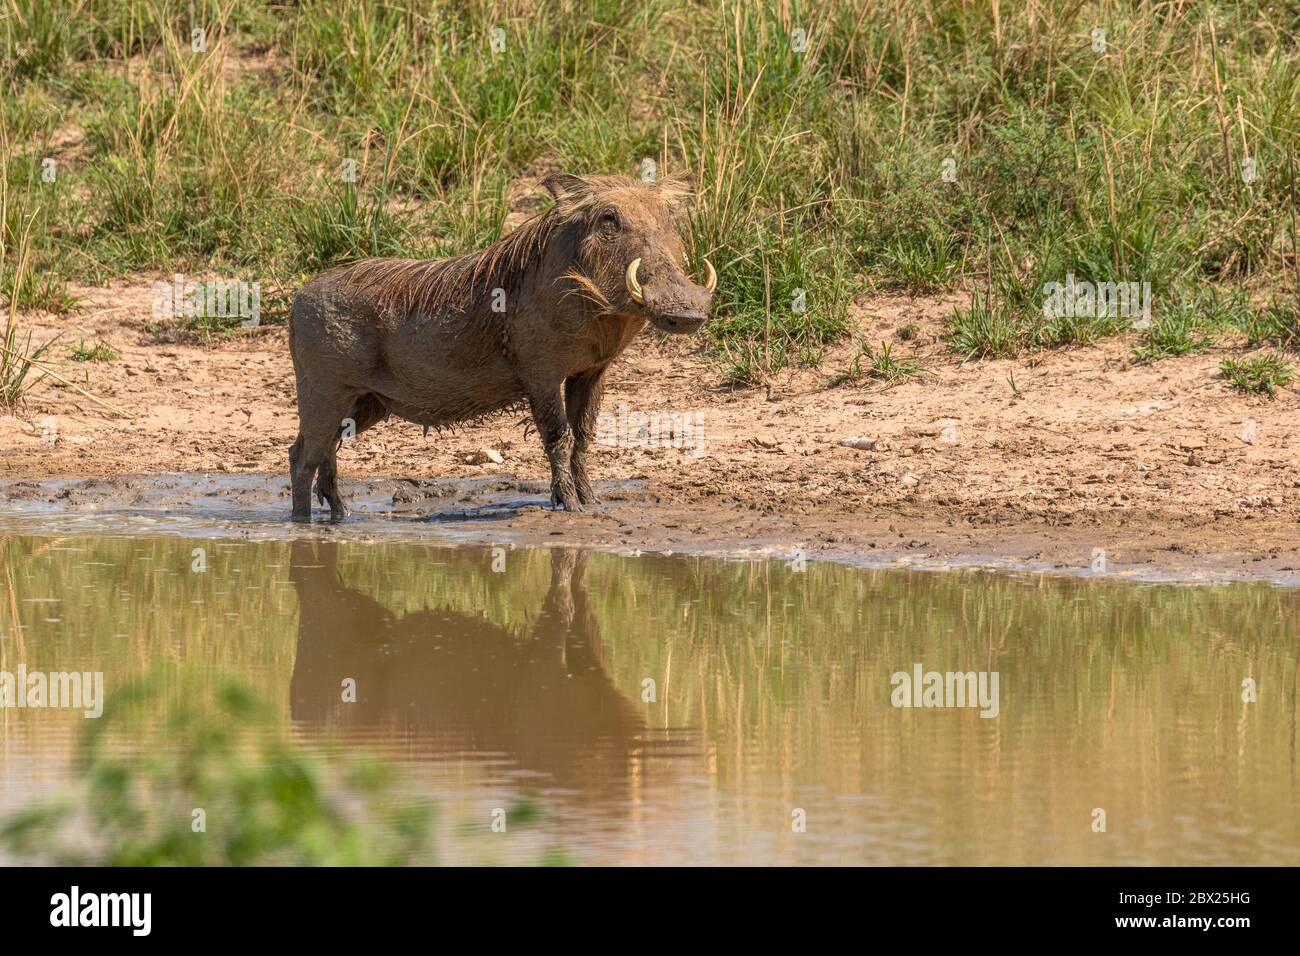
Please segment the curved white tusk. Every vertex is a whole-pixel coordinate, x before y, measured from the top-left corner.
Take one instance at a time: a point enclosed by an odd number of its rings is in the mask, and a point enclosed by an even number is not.
[[[644,299],[642,290],[637,277],[637,271],[641,262],[641,258],[637,258],[630,263],[626,271],[625,277],[625,281],[628,293],[631,299],[638,304],[644,304]]]
[[[707,269],[707,278],[705,287],[705,291],[710,294],[714,292],[717,286],[717,273],[712,265],[706,257],[703,261]]]

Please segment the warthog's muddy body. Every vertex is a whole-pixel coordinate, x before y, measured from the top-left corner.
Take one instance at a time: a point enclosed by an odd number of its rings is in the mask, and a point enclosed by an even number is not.
[[[713,281],[703,288],[685,278],[683,247],[672,220],[689,193],[682,179],[646,184],[619,178],[557,175],[544,182],[556,199],[553,207],[485,250],[446,260],[367,259],[330,270],[307,283],[294,298],[290,319],[290,347],[296,372],[300,430],[290,454],[294,518],[310,517],[312,482],[335,518],[347,513],[337,486],[336,453],[343,435],[360,433],[391,414],[434,429],[475,419],[527,401],[551,464],[553,501],[572,511],[594,501],[585,459],[594,435],[604,378],[610,364],[649,321],[668,332],[694,332],[709,314]]]

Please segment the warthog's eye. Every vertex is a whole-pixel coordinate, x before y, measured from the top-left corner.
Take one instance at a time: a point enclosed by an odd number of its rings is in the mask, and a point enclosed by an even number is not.
[[[612,209],[606,209],[599,215],[599,227],[604,232],[611,235],[621,231],[621,220],[616,210]]]

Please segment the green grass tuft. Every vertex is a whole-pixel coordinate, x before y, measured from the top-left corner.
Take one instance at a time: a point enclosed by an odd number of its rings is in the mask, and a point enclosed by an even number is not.
[[[879,350],[873,350],[869,344],[864,341],[859,344],[859,348],[848,368],[833,378],[831,382],[833,386],[860,382],[869,379],[884,381],[888,386],[919,373],[923,368],[921,363],[914,359],[896,359],[892,353],[892,346],[886,342],[882,342]]]
[[[101,340],[87,345],[84,339],[69,349],[69,357],[75,362],[111,362],[116,360],[118,356],[117,352]]]
[[[1294,365],[1279,354],[1270,352],[1255,356],[1223,359],[1220,364],[1220,371],[1234,389],[1250,394],[1265,394],[1272,398],[1277,388],[1287,385],[1294,377]]]

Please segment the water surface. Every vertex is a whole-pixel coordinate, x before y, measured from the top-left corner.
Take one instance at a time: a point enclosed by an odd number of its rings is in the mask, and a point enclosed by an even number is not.
[[[0,670],[103,671],[109,695],[151,669],[238,677],[272,705],[273,719],[299,742],[333,754],[383,754],[401,768],[400,799],[437,804],[439,862],[533,862],[555,848],[581,864],[1300,864],[1300,819],[1296,767],[1297,592],[1261,584],[1190,587],[1051,576],[865,569],[812,561],[802,571],[784,562],[448,544],[432,537],[352,543],[345,532],[291,540],[187,536],[116,531],[0,535]],[[0,709],[0,814],[66,789],[84,719],[70,711]],[[998,716],[984,719],[975,708],[899,708],[891,705],[891,674],[924,670],[998,672]],[[536,820],[494,834],[491,813],[528,796],[541,810]],[[139,735],[140,748],[166,745],[166,702]],[[356,681],[356,702],[341,699],[345,679]],[[1242,700],[1246,679],[1256,682],[1258,701]],[[1093,832],[1097,809],[1106,811],[1106,832]]]

